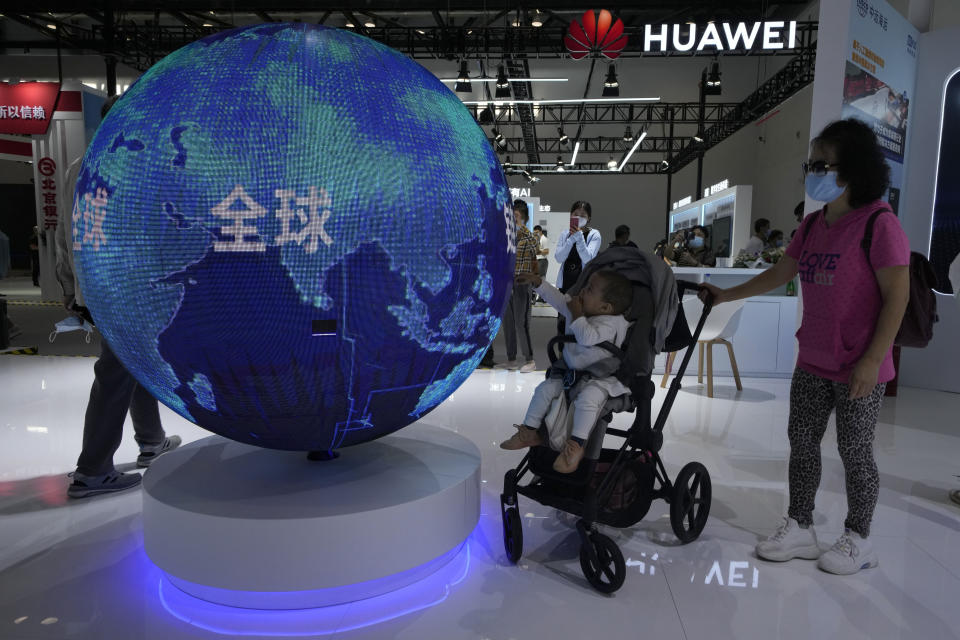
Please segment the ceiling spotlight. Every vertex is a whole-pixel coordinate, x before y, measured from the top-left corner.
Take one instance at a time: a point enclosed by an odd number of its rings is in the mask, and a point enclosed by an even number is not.
[[[703,133],[698,131],[693,137],[693,140],[698,143],[703,143],[704,141]]]
[[[499,130],[495,128],[491,130],[494,137],[495,143],[500,146],[505,146],[504,142],[504,138],[501,132],[497,131]]]
[[[721,95],[722,91],[720,74],[718,62],[713,62],[709,75],[705,68],[701,75],[701,89],[704,95]]]
[[[458,92],[471,93],[472,89],[468,72],[468,65],[465,60],[460,62],[460,69],[455,86],[455,91]]]
[[[204,23],[203,22],[202,27],[209,28],[213,27],[214,25],[210,23]]]
[[[497,98],[507,98],[511,97],[510,86],[503,64],[498,67],[495,96]]]
[[[623,142],[632,142],[634,138],[631,128],[628,124],[623,135]]]
[[[369,19],[363,25],[367,28],[375,28],[376,26],[375,22],[373,20]]]
[[[661,161],[661,166],[664,170],[669,169],[670,165],[669,161],[665,159]]]
[[[714,62],[711,69],[710,73],[707,79],[707,86],[716,87],[721,87],[721,81],[719,67],[719,62]]]
[[[556,171],[561,172],[565,171],[564,162],[563,164],[562,158],[561,156],[557,156],[557,164]]]
[[[48,24],[45,26],[49,29],[53,29],[53,30],[57,29],[57,26],[54,24]]]
[[[495,117],[493,111],[488,107],[486,107],[480,111],[478,115],[478,123],[482,125],[487,124],[491,124],[495,121]]]
[[[543,20],[541,12],[539,10],[535,10],[531,22],[531,26],[538,28],[543,26]]]
[[[616,170],[617,168],[617,163],[611,155],[607,163],[607,168],[610,170]]]
[[[345,23],[345,27],[348,28],[355,28],[355,26],[353,23],[348,21],[348,22]]]
[[[602,94],[605,97],[619,97],[619,84],[613,63],[609,67],[607,76],[604,82],[604,88]]]
[[[510,156],[507,156],[505,160],[502,164],[502,165],[504,169],[508,169],[512,167],[512,161]]]
[[[559,142],[561,145],[565,145],[569,144],[569,139],[561,126],[558,130],[559,138]]]

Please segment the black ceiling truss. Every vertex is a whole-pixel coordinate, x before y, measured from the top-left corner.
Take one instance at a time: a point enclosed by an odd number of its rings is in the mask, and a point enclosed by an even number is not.
[[[523,103],[517,104],[515,110],[519,120],[524,148],[529,163],[540,163],[539,158],[536,129],[532,105]],[[530,78],[530,68],[527,60],[512,56],[504,60],[508,77],[523,78]],[[532,100],[533,96],[530,82],[510,82],[513,97],[518,100]]]
[[[599,136],[595,137],[580,137],[579,153],[584,154],[592,153],[621,154],[629,149],[635,141],[625,141],[620,137]],[[641,144],[642,152],[678,153],[686,146],[686,141],[683,137],[655,136],[647,136]],[[537,143],[537,153],[554,158],[558,154],[569,154],[573,151],[574,142],[572,138],[567,143],[561,143],[556,135],[549,138],[538,138]],[[510,155],[513,160],[519,162],[518,155],[527,153],[526,142],[523,138],[509,138],[505,137],[497,148],[503,154]],[[643,129],[634,130],[634,135],[639,135]],[[528,162],[534,162],[527,154]]]
[[[671,163],[670,170],[675,172],[687,164],[695,160],[698,154],[718,144],[746,125],[772,110],[814,80],[816,50],[814,45],[791,60],[783,68],[762,84],[736,107],[705,128],[703,135],[704,143],[696,143],[692,139],[682,151],[674,157]]]
[[[540,104],[534,111],[534,121],[539,124],[550,124],[556,126],[577,122],[582,109],[582,120],[583,124],[600,123],[615,123],[632,124],[641,123],[660,124],[669,122],[672,108],[674,123],[695,124],[699,122],[700,106],[698,102],[668,103],[664,102],[648,103],[584,103]],[[737,109],[741,103],[717,103],[706,104],[705,117],[706,122],[720,121],[727,114]],[[516,111],[517,104],[508,110],[505,104],[496,119],[497,125],[520,125],[521,121]],[[469,108],[476,119],[483,105],[470,105]]]
[[[589,172],[604,175],[675,173],[705,152],[777,106],[813,81],[815,66],[815,46],[793,59],[740,103],[709,103],[705,106],[703,142],[697,142],[691,137],[646,137],[620,172],[607,170],[606,163],[578,161],[575,167],[565,167],[565,173]],[[584,104],[584,122],[609,123],[614,122],[637,123],[648,127],[655,124],[669,124],[673,115],[673,124],[691,124],[699,122],[699,103],[660,103],[649,105],[631,119],[631,104]],[[625,153],[632,145],[617,137],[581,138],[581,153]],[[573,122],[577,114],[577,105],[540,106],[538,117],[549,123]],[[507,167],[507,173],[551,174],[557,170],[554,164],[534,167]],[[639,153],[661,152],[673,155],[669,163],[634,160]],[[540,142],[539,150],[544,153],[566,151],[554,137]],[[518,140],[505,138],[501,149],[506,153],[519,148]],[[507,118],[497,117],[498,126],[508,122]],[[639,129],[633,133],[639,136]]]

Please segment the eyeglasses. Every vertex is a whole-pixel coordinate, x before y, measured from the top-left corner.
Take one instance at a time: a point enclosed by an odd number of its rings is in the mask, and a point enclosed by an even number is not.
[[[830,164],[823,161],[806,161],[801,164],[803,177],[811,173],[816,176],[824,176],[828,171],[837,169],[839,165],[837,164]]]

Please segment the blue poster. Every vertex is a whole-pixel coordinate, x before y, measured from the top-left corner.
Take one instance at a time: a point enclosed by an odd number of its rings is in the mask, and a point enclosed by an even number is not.
[[[845,70],[842,118],[858,118],[872,127],[885,154],[891,171],[887,200],[898,215],[905,175],[904,164],[909,132],[910,103],[915,87],[919,32],[899,13],[883,0],[856,0],[852,10],[848,56]]]

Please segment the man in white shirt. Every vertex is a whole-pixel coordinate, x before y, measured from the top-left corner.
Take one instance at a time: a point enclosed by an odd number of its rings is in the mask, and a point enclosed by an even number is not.
[[[754,224],[754,233],[745,245],[744,250],[747,254],[754,255],[759,255],[763,251],[770,232],[770,221],[765,218],[759,218]]]

